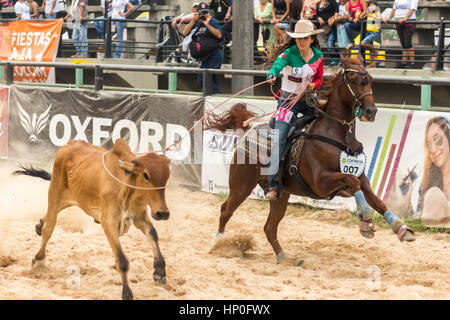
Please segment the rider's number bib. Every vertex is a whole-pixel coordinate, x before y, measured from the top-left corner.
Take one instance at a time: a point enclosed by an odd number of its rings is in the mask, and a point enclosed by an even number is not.
[[[356,156],[352,156],[348,155],[345,151],[341,151],[340,158],[340,169],[342,173],[354,175],[358,177],[364,172],[366,163],[366,156],[364,153],[360,153],[360,154]]]
[[[286,108],[279,107],[276,112],[275,119],[281,121],[288,123],[291,121],[293,114],[294,113]]]

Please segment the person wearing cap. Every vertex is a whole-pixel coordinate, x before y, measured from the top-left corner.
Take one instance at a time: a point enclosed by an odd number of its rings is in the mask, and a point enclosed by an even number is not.
[[[185,15],[181,15],[173,19],[171,23],[172,28],[174,28],[181,24],[185,22],[192,21],[193,18],[195,13],[197,12],[197,10],[199,3],[197,2],[193,3],[191,10],[193,11],[189,14]]]
[[[195,28],[197,36],[208,37],[215,37],[220,40],[222,39],[223,33],[218,21],[209,14],[209,6],[204,2],[200,2],[198,6],[198,12],[194,14],[193,20],[184,28],[183,35],[186,36]],[[219,44],[217,49],[201,59],[202,62],[199,68],[210,69],[220,69],[222,65],[223,57],[222,51]],[[212,93],[222,93],[218,86],[218,75],[212,75]],[[197,80],[201,88],[203,85],[203,75],[199,73]]]
[[[271,161],[269,171],[269,190],[266,195],[267,200],[276,200],[282,193],[282,185],[280,180],[275,178],[286,142],[289,131],[299,112],[304,116],[313,114],[315,110],[308,106],[304,99],[300,99],[290,110],[284,109],[294,96],[303,90],[306,85],[306,90],[313,91],[318,90],[322,84],[323,76],[323,55],[320,49],[316,35],[324,31],[323,29],[319,29],[315,30],[312,22],[308,20],[301,20],[296,23],[294,32],[286,32],[290,38],[284,43],[280,45],[273,51],[269,54],[269,62],[275,61],[273,66],[268,73],[268,78],[273,85],[279,73],[282,72],[283,76],[277,113],[275,119],[275,133],[273,137],[273,141],[272,150],[277,150],[276,146],[278,146],[278,152],[271,152]]]

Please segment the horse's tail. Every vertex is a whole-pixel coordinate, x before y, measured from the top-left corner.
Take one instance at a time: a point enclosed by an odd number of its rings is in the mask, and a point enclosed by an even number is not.
[[[203,130],[208,130],[215,129],[223,132],[228,129],[241,129],[246,130],[250,127],[244,125],[244,122],[250,118],[254,117],[256,113],[249,111],[244,103],[238,103],[231,107],[230,110],[218,115],[211,112],[205,119],[203,125]]]
[[[51,179],[51,173],[45,170],[41,169],[37,169],[35,168],[31,165],[28,167],[22,165],[19,167],[23,170],[17,170],[12,173],[12,175],[26,175],[39,178],[50,181]]]

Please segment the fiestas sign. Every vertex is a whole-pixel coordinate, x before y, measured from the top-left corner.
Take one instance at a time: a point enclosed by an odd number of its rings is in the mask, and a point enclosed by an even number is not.
[[[60,35],[63,23],[62,19],[57,20],[41,21],[16,21],[0,24],[0,60],[9,61],[22,61],[51,62],[55,61],[56,55],[58,48]],[[27,82],[55,83],[54,68],[44,67],[20,66],[14,68],[14,81]]]

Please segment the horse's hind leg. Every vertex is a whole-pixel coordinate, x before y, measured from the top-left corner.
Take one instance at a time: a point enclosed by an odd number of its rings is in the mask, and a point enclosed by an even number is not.
[[[240,206],[251,193],[257,184],[259,176],[257,167],[254,165],[232,165],[230,167],[229,185],[230,189],[227,200],[221,205],[221,212],[218,231],[218,236],[224,233],[226,225],[236,209]]]
[[[400,241],[414,241],[415,239],[412,229],[411,229],[400,220],[396,215],[389,211],[387,207],[382,200],[375,195],[370,186],[370,184],[364,173],[360,178],[361,186],[362,190],[370,206],[383,216],[389,224],[394,232],[398,235]]]

